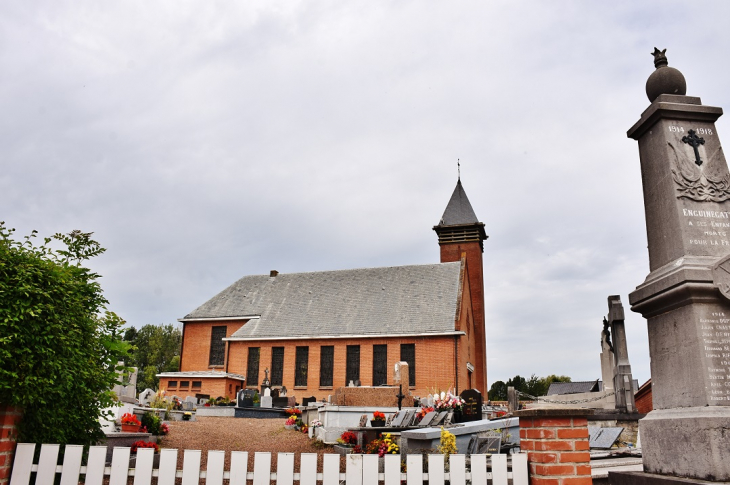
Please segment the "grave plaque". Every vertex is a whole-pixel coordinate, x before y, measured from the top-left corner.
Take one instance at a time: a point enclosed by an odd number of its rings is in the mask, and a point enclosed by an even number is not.
[[[730,302],[725,295],[728,283],[725,261],[730,257],[730,175],[715,124],[722,113],[722,108],[702,105],[699,97],[685,96],[686,86],[683,74],[668,66],[665,51],[654,50],[656,70],[645,84],[651,104],[626,134],[638,142],[644,191],[644,201],[650,274],[628,297],[633,310],[647,318],[651,367],[653,410],[640,423],[644,471],[649,473],[714,481],[730,481],[730,460],[718,452],[717,443],[728,442],[722,430],[730,429],[730,348]]]
[[[438,413],[434,412],[429,412],[424,416],[418,424],[419,427],[426,427],[431,425],[433,421],[437,416]]]
[[[440,411],[434,419],[431,424],[431,426],[437,426],[441,425],[444,421],[447,415],[449,414],[448,411]]]
[[[624,428],[620,427],[603,427],[605,428],[590,426],[589,429],[589,444],[591,449],[610,449],[619,437]]]
[[[363,416],[362,414],[359,422],[359,427],[366,427],[368,422],[368,416],[364,414]]]
[[[395,427],[399,427],[402,426],[402,423],[405,416],[405,411],[397,411],[393,416],[393,418],[391,422],[391,426]]]
[[[237,396],[237,407],[253,407],[253,399],[255,391],[247,389],[243,389],[245,390],[240,390]]]
[[[462,392],[460,396],[464,401],[462,408],[461,422],[464,422],[480,420],[482,419],[482,395],[478,390],[470,389]]]

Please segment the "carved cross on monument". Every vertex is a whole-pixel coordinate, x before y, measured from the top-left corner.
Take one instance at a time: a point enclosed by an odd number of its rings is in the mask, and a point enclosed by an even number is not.
[[[704,145],[705,141],[703,138],[697,136],[694,130],[690,129],[687,135],[682,138],[681,141],[693,147],[694,153],[696,158],[695,163],[699,166],[701,166],[703,162],[700,158],[698,147],[701,145]]]

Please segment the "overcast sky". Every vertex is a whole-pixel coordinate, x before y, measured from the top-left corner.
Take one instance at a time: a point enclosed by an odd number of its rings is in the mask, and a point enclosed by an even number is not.
[[[100,273],[110,307],[134,326],[175,322],[241,276],[278,270],[282,273],[438,262],[437,224],[454,188],[459,158],[463,186],[489,237],[484,247],[489,384],[515,376],[566,374],[577,380],[600,379],[600,332],[609,294],[620,294],[626,308],[629,354],[635,377],[642,383],[650,377],[645,319],[629,310],[628,295],[649,273],[637,143],[624,135],[647,106],[644,83],[653,70],[653,47],[666,48],[669,64],[685,73],[689,95],[700,96],[706,105],[729,107],[730,2],[630,1],[621,2],[423,1],[110,2],[54,0],[0,3],[0,218],[19,235],[90,230],[108,251],[91,265]],[[730,135],[727,118],[717,123],[721,138]]]

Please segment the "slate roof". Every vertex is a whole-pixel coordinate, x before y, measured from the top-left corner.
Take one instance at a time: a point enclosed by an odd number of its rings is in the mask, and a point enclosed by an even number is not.
[[[231,339],[330,337],[366,335],[417,335],[435,333],[454,332],[460,285],[461,262],[424,265],[372,268],[289,274],[245,276],[187,315],[180,321],[260,316],[252,319],[232,335]]]
[[[603,383],[600,379],[594,381],[559,382],[551,383],[547,392],[547,395],[561,395],[588,392],[603,392]],[[632,379],[632,384],[634,392],[639,388],[638,381],[637,379]]]
[[[581,393],[588,392],[596,392],[600,391],[599,380],[595,380],[593,381],[560,382],[552,382],[549,387],[546,395],[560,395]]]
[[[459,179],[450,200],[440,221],[439,226],[462,225],[479,223],[478,219],[470,203]]]

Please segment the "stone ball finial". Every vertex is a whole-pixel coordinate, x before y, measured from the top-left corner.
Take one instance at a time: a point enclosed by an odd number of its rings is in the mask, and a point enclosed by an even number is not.
[[[678,70],[668,66],[667,56],[665,55],[666,49],[660,51],[656,46],[652,54],[653,56],[656,69],[649,77],[646,84],[646,93],[651,103],[660,95],[663,94],[686,95],[686,82],[682,73]]]

